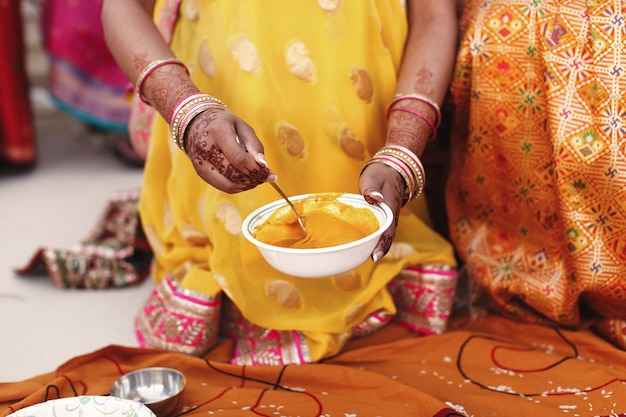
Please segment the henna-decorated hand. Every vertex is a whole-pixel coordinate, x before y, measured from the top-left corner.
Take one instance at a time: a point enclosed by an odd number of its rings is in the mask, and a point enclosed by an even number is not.
[[[267,168],[264,155],[264,149],[262,144],[251,127],[239,118],[227,111],[215,109],[211,109],[202,113],[194,119],[188,128],[185,143],[187,153],[198,175],[209,184],[222,191],[229,193],[236,193],[251,189],[266,181],[271,181],[275,180],[275,174]]]
[[[375,204],[382,202],[388,205],[394,214],[394,222],[382,235],[377,245],[372,252],[372,260],[377,261],[383,257],[389,250],[396,234],[399,213],[405,198],[406,183],[402,176],[393,168],[382,163],[373,163],[367,165],[362,171],[359,181],[359,187],[362,194],[368,203]],[[388,121],[387,143],[403,146],[421,156],[428,141],[432,136],[430,125],[412,114],[398,111],[390,113]],[[403,106],[409,107],[415,103],[403,103]]]
[[[372,253],[372,260],[377,261],[385,255],[389,250],[396,233],[398,218],[405,194],[405,184],[403,179],[394,169],[382,164],[376,163],[367,166],[363,171],[359,180],[359,187],[362,194],[368,203],[373,204],[378,204],[382,202],[388,205],[394,214],[394,221],[391,225],[382,235]]]

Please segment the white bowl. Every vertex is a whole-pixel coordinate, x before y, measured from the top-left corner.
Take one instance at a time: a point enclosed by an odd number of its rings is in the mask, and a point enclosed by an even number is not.
[[[155,414],[145,405],[137,402],[112,396],[76,396],[50,400],[20,409],[6,417],[131,417],[155,417]]]
[[[318,278],[327,277],[344,273],[361,265],[370,257],[381,235],[393,223],[393,214],[390,208],[385,204],[373,205],[367,203],[361,194],[338,194],[337,200],[355,207],[369,208],[379,221],[379,227],[374,233],[353,242],[325,248],[300,249],[275,246],[259,241],[254,237],[255,229],[261,224],[276,210],[286,205],[285,201],[281,199],[263,206],[254,211],[245,218],[242,225],[242,231],[245,238],[256,246],[266,261],[273,267],[279,271],[295,277],[306,278]],[[311,194],[289,197],[290,201],[295,202],[313,196]]]

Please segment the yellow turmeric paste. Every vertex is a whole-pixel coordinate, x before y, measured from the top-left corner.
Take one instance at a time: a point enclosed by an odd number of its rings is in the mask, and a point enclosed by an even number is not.
[[[288,205],[279,208],[257,227],[254,233],[256,239],[267,244],[283,247],[304,249],[330,247],[348,243],[362,238],[376,231],[380,225],[377,218],[369,209],[356,207],[338,200],[337,198],[341,194],[324,194],[309,197],[305,199],[292,202],[301,215],[306,229],[306,234],[298,224],[296,215]]]

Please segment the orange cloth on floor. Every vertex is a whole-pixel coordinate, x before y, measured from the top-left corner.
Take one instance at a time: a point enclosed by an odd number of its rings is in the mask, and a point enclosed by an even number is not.
[[[589,331],[556,330],[548,327],[511,321],[497,316],[492,316],[467,324],[459,325],[445,334],[416,338],[399,326],[390,325],[368,337],[351,341],[342,353],[319,364],[245,367],[227,364],[232,346],[230,341],[220,345],[202,358],[153,350],[112,346],[68,361],[54,372],[21,382],[0,384],[0,417],[20,408],[48,399],[78,395],[107,395],[111,384],[121,375],[141,367],[166,366],[178,369],[186,375],[188,383],[181,410],[173,415],[208,416],[210,411],[230,416],[271,416],[277,410],[283,415],[316,416],[502,416],[513,417],[522,416],[587,415],[608,416],[626,412],[626,391],[622,389],[626,372],[626,352],[617,349]]]

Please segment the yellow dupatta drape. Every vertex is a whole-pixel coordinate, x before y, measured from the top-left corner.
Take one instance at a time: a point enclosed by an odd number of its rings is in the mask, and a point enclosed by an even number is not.
[[[365,161],[385,142],[385,110],[393,93],[407,29],[403,2],[366,0],[356,2],[249,0],[183,1],[171,45],[177,56],[187,64],[199,88],[223,100],[232,112],[249,123],[263,142],[268,163],[277,174],[280,185],[290,195],[318,192],[357,192],[358,175]],[[300,279],[280,274],[265,262],[254,246],[241,237],[241,220],[255,208],[280,197],[268,184],[240,194],[229,195],[214,189],[198,178],[188,158],[173,145],[165,121],[159,118],[154,124],[147,164],[141,203],[142,223],[156,254],[155,278],[159,281],[169,273],[186,289],[213,296],[225,293],[251,322],[270,329],[302,331],[306,339],[313,360],[336,353],[351,334],[353,328],[375,311],[396,312],[385,285],[407,265],[430,264],[454,268],[451,246],[406,208],[401,215],[399,233],[390,253],[375,265],[371,260],[348,274],[321,279]]]

